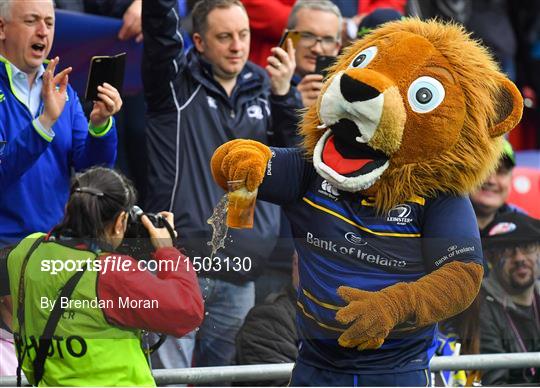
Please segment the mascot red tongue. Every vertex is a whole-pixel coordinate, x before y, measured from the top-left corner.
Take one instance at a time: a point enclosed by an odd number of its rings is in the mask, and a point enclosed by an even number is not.
[[[515,85],[502,74],[486,50],[459,25],[406,19],[385,24],[348,47],[330,70],[317,102],[304,113],[302,120],[303,150],[271,149],[256,141],[239,139],[220,146],[213,156],[211,165],[214,178],[221,187],[227,189],[227,181],[245,179],[248,190],[258,188],[259,198],[281,204],[291,223],[299,255],[298,328],[302,346],[290,385],[327,384],[338,380],[341,385],[355,384],[346,377],[363,372],[377,378],[368,385],[393,385],[397,382],[417,386],[426,386],[425,371],[429,370],[430,345],[436,328],[435,323],[453,316],[468,307],[478,292],[483,275],[482,255],[475,215],[467,195],[495,169],[502,150],[502,135],[512,129],[521,119],[523,101]],[[327,372],[344,375],[344,380],[317,378]],[[417,372],[414,380],[403,382],[400,373]]]
[[[333,136],[328,139],[325,145],[323,151],[323,159],[324,163],[340,174],[343,175],[349,174],[355,172],[359,170],[367,164],[373,161],[373,159],[348,159],[343,157],[336,149],[334,141],[334,137]]]

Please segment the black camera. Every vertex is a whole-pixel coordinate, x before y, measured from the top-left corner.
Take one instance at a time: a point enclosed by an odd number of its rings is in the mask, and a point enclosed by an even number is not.
[[[152,224],[157,228],[162,228],[166,227],[166,222],[163,216],[157,214],[149,213],[145,213],[141,208],[137,206],[133,206],[129,211],[127,223],[127,228],[125,234],[125,238],[149,238],[149,234],[147,229],[143,224],[141,219],[143,215],[146,215]]]
[[[148,231],[142,222],[142,216],[146,215],[155,228],[162,228],[166,227],[169,231],[171,233],[172,226],[170,226],[164,217],[158,214],[146,213],[138,206],[133,206],[128,212],[127,226],[122,243],[118,250],[122,253],[127,254],[136,259],[148,259],[154,250],[150,240],[150,236]]]

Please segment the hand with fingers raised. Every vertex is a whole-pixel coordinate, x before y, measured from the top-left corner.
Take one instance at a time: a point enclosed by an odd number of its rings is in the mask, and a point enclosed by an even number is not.
[[[54,73],[60,59],[56,57],[49,62],[42,78],[43,82],[41,94],[43,102],[43,112],[38,118],[40,122],[45,128],[50,129],[54,124],[62,113],[66,102],[67,88],[69,77],[68,75],[72,70],[71,66],[65,69],[55,75]]]
[[[101,127],[106,124],[110,117],[117,113],[122,108],[122,100],[118,91],[118,90],[108,83],[104,83],[103,85],[98,86],[98,96],[99,100],[94,102],[93,108],[90,114],[90,122],[95,127]]]
[[[244,180],[247,191],[254,191],[262,182],[267,164],[272,154],[270,149],[265,145],[257,141],[241,139],[237,139],[228,142],[217,148],[211,160],[211,168],[214,179],[223,189],[227,191],[227,181],[238,180]]]

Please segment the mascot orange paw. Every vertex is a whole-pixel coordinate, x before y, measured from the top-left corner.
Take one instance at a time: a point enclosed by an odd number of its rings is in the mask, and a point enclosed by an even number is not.
[[[348,348],[356,347],[360,350],[380,348],[387,336],[397,323],[391,313],[388,304],[387,297],[381,292],[362,291],[351,287],[338,287],[338,295],[350,304],[337,311],[336,320],[343,324],[354,323],[338,338],[338,343],[342,346]]]
[[[371,292],[343,286],[337,290],[340,297],[350,304],[342,308],[336,313],[336,320],[343,324],[354,323],[339,337],[338,342],[341,346],[351,348],[356,346],[359,350],[372,349],[376,349],[380,347],[389,333],[397,323],[388,305],[387,297],[381,292]]]
[[[483,269],[481,265],[474,263],[451,262],[414,282],[406,283],[400,282],[376,292],[371,292],[343,286],[338,288],[337,294],[349,304],[340,309],[336,315],[336,320],[343,324],[354,322],[339,338],[339,345],[346,347],[356,347],[360,350],[367,349],[375,349],[381,346],[388,334],[400,324],[406,324],[401,330],[407,330],[426,326],[450,317],[464,310],[474,299],[478,292],[483,274]],[[447,279],[460,279],[460,282],[448,282]]]
[[[227,190],[227,181],[236,180],[244,180],[248,191],[254,191],[262,182],[267,164],[271,156],[271,152],[269,148],[263,144],[256,141],[250,140],[237,139],[226,143],[220,146],[214,153],[211,160],[211,167],[214,180],[225,190]]]

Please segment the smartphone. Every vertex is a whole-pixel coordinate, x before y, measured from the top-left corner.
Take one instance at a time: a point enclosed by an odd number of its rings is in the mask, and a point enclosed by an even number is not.
[[[123,83],[125,68],[126,53],[121,53],[114,56],[96,56],[92,58],[87,83],[85,97],[86,101],[94,101],[98,100],[98,92],[97,87],[106,82],[115,87],[121,95]]]
[[[278,46],[279,47],[286,51],[287,51],[287,39],[289,38],[292,40],[293,46],[295,49],[300,38],[300,33],[297,31],[285,29],[280,39]]]
[[[328,67],[329,67],[335,63],[333,62],[337,59],[336,58],[335,56],[330,56],[319,55],[316,59],[316,64],[315,73],[323,75],[323,77],[327,77]]]

